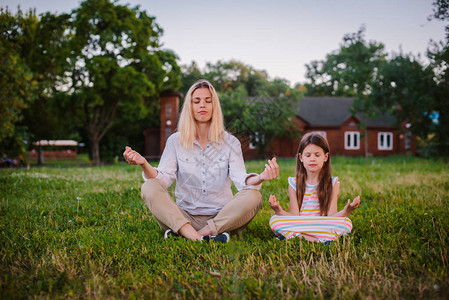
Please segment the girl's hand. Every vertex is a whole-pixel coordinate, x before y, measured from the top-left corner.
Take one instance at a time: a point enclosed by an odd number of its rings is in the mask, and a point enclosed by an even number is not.
[[[127,146],[125,151],[123,154],[125,161],[132,165],[142,165],[146,162],[147,162],[145,158],[143,157],[137,152],[133,150],[129,147]]]
[[[350,199],[348,199],[348,203],[347,204],[344,208],[343,211],[344,211],[346,216],[348,216],[356,209],[357,209],[360,203],[360,196],[355,197],[352,202],[351,204]]]
[[[279,167],[276,161],[276,159],[275,157],[271,159],[273,160],[268,160],[268,164],[265,164],[265,168],[263,172],[259,175],[259,179],[262,181],[268,181],[277,178],[279,175]]]
[[[277,201],[275,196],[274,195],[270,195],[269,198],[269,204],[272,209],[277,213],[281,208],[279,202]]]

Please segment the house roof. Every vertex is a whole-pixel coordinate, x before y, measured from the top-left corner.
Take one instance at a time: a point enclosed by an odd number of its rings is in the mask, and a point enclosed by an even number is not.
[[[295,108],[298,117],[299,117],[308,123],[313,126],[339,126],[351,116],[350,108],[352,107],[355,98],[351,97],[306,97],[299,100],[299,104]],[[365,122],[367,126],[372,126],[376,127],[385,126],[397,126],[396,118],[394,116],[386,114],[380,114],[375,118],[367,118]],[[356,114],[356,116],[361,122],[365,119],[362,114]]]

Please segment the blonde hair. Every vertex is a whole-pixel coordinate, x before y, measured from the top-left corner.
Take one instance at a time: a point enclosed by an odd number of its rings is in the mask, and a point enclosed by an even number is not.
[[[192,112],[192,104],[191,106],[193,92],[198,89],[205,88],[209,89],[212,97],[212,108],[213,108],[209,131],[209,138],[211,142],[219,144],[222,142],[224,130],[224,122],[221,107],[217,93],[211,83],[206,80],[203,79],[199,80],[191,86],[186,95],[180,116],[178,123],[178,128],[180,143],[183,147],[188,149],[193,147],[194,139],[197,133],[197,125]]]

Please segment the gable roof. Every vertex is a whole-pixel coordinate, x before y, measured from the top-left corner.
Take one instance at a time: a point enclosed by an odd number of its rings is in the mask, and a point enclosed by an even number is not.
[[[351,116],[350,108],[351,108],[355,99],[354,97],[306,97],[300,99],[298,104],[294,108],[297,113],[295,114],[308,123],[313,126],[336,126],[338,127]],[[376,127],[385,126],[397,126],[396,118],[394,116],[387,114],[380,114],[375,118],[367,118],[365,122],[367,126],[372,126]],[[356,114],[357,118],[362,121],[365,119],[362,114]]]

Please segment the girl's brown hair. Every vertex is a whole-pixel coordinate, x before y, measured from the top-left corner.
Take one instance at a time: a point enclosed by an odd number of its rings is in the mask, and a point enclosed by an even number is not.
[[[325,137],[318,133],[311,132],[304,135],[300,142],[297,154],[296,181],[297,186],[296,191],[298,201],[299,209],[301,209],[306,186],[307,172],[303,164],[300,159],[300,155],[308,145],[312,144],[322,148],[325,154],[328,153],[328,158],[321,170],[319,176],[319,181],[317,191],[320,207],[320,215],[326,216],[328,212],[331,200],[332,191],[331,162],[329,145]]]

